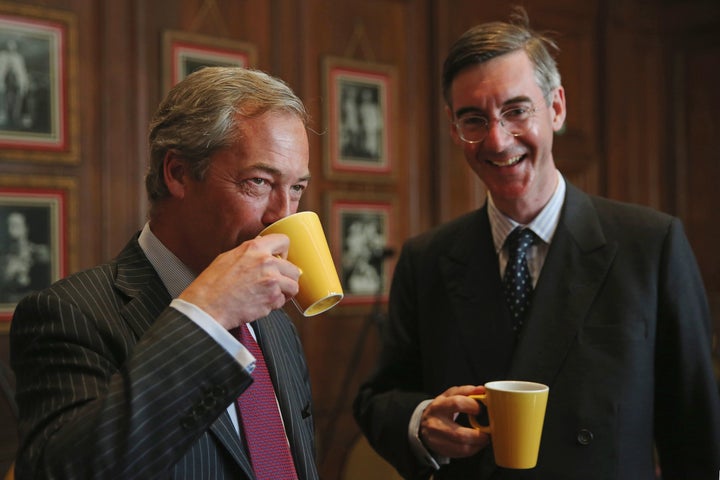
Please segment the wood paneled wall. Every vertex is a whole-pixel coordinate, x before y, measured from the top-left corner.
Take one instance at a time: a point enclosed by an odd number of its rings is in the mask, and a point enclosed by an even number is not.
[[[72,271],[90,266],[115,255],[145,220],[144,178],[147,122],[162,94],[162,35],[165,30],[178,30],[249,42],[257,46],[257,66],[285,79],[309,106],[318,134],[311,134],[312,183],[302,208],[317,210],[327,223],[326,197],[335,193],[368,197],[390,195],[397,210],[389,246],[398,249],[403,239],[482,204],[485,188],[471,174],[449,137],[439,86],[440,65],[449,46],[468,27],[482,21],[507,18],[510,8],[505,2],[474,2],[459,0],[23,0],[20,4],[65,11],[76,16],[78,53],[75,83],[78,95],[79,146],[76,164],[22,162],[0,153],[0,175],[73,177],[78,184],[78,237],[73,244]],[[630,0],[524,0],[535,28],[557,31],[561,51],[559,62],[568,101],[567,129],[556,138],[556,159],[563,174],[586,191],[648,205],[679,216],[685,223],[707,287],[717,332],[720,328],[720,225],[718,216],[720,163],[714,140],[720,137],[720,4],[712,1]],[[324,102],[322,60],[327,55],[392,65],[397,69],[397,111],[392,123],[395,177],[393,181],[333,180],[323,174],[323,130]],[[317,422],[320,467],[324,479],[353,478],[345,464],[360,435],[350,415],[350,405],[360,380],[371,371],[377,348],[377,324],[382,315],[373,315],[373,305],[338,310],[310,319],[295,318],[304,342],[312,374]],[[8,412],[0,403],[0,474],[9,463],[15,445]],[[0,360],[8,361],[7,334],[0,334]],[[383,478],[378,469],[373,478]]]

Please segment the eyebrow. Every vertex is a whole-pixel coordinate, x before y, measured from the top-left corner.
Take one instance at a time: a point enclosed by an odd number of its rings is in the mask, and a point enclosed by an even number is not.
[[[513,97],[505,101],[502,105],[503,107],[514,104],[521,103],[533,103],[532,99],[528,96],[524,95]],[[467,106],[459,109],[455,111],[455,117],[457,118],[468,113],[485,113],[482,109],[471,106]]]
[[[283,173],[278,169],[270,165],[263,163],[259,163],[251,166],[248,170],[259,170],[264,172],[273,176],[283,176]],[[310,173],[297,179],[298,182],[309,182],[311,178],[311,174]]]

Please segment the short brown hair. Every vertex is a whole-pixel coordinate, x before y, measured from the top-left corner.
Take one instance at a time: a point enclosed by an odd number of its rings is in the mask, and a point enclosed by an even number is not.
[[[479,64],[501,55],[523,49],[534,64],[536,81],[545,95],[561,85],[561,77],[554,56],[559,50],[555,42],[545,33],[537,32],[530,28],[527,12],[521,7],[515,7],[509,22],[493,22],[477,25],[468,30],[452,45],[443,65],[442,78],[442,87],[444,99],[448,106],[451,106],[450,90],[454,79],[458,73],[469,66]]]
[[[304,104],[283,81],[260,71],[236,67],[206,67],[189,75],[171,89],[156,111],[150,123],[149,134],[150,162],[145,179],[147,193],[150,203],[170,195],[163,179],[162,165],[167,152],[172,149],[190,163],[192,174],[201,181],[209,166],[210,158],[213,153],[238,141],[238,118],[253,118],[270,111],[287,112],[298,116],[307,127],[309,118]]]

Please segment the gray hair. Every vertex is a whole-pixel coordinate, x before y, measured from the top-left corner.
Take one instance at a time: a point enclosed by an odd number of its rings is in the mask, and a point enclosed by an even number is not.
[[[492,22],[474,26],[462,35],[452,46],[443,65],[442,78],[443,95],[447,105],[451,106],[450,90],[454,79],[459,72],[472,65],[480,64],[499,56],[519,50],[524,50],[534,65],[536,82],[546,96],[554,89],[561,85],[561,78],[554,56],[559,50],[556,43],[545,33],[537,32],[530,28],[527,12],[521,7],[515,7],[509,22]]]
[[[309,116],[303,103],[283,81],[260,71],[236,67],[206,67],[191,74],[172,88],[157,109],[150,123],[149,133],[150,162],[145,178],[146,190],[151,203],[168,196],[169,192],[163,178],[163,161],[168,151],[173,150],[190,164],[191,174],[198,180],[202,180],[210,164],[210,158],[214,153],[239,141],[239,123],[242,118],[255,118],[269,111],[290,113],[297,116],[308,127]]]

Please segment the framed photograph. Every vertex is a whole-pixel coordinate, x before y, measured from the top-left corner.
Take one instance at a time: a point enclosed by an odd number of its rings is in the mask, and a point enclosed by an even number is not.
[[[4,160],[35,160],[77,162],[78,131],[76,97],[76,68],[77,54],[75,17],[72,13],[40,7],[0,2],[0,145]]]
[[[164,56],[164,83],[166,92],[174,85],[191,73],[205,66],[225,66],[254,67],[256,62],[256,48],[252,44],[224,38],[219,38],[179,31],[168,30],[164,32],[163,44]]]
[[[392,180],[394,176],[394,132],[396,109],[396,69],[391,66],[333,57],[326,57],[323,61],[323,96],[326,107],[325,118],[325,174],[332,179]]]
[[[0,176],[0,331],[7,330],[16,304],[22,298],[28,294],[46,287],[66,275],[71,267],[75,267],[75,259],[68,253],[73,250],[76,238],[75,209],[76,182],[70,178]]]
[[[343,194],[342,196],[332,195],[328,196],[329,226],[329,242],[338,271],[345,295],[341,305],[366,304],[387,300],[392,269],[391,261],[395,251],[393,247],[394,240],[394,204],[389,196],[375,194],[371,197],[364,195]]]

